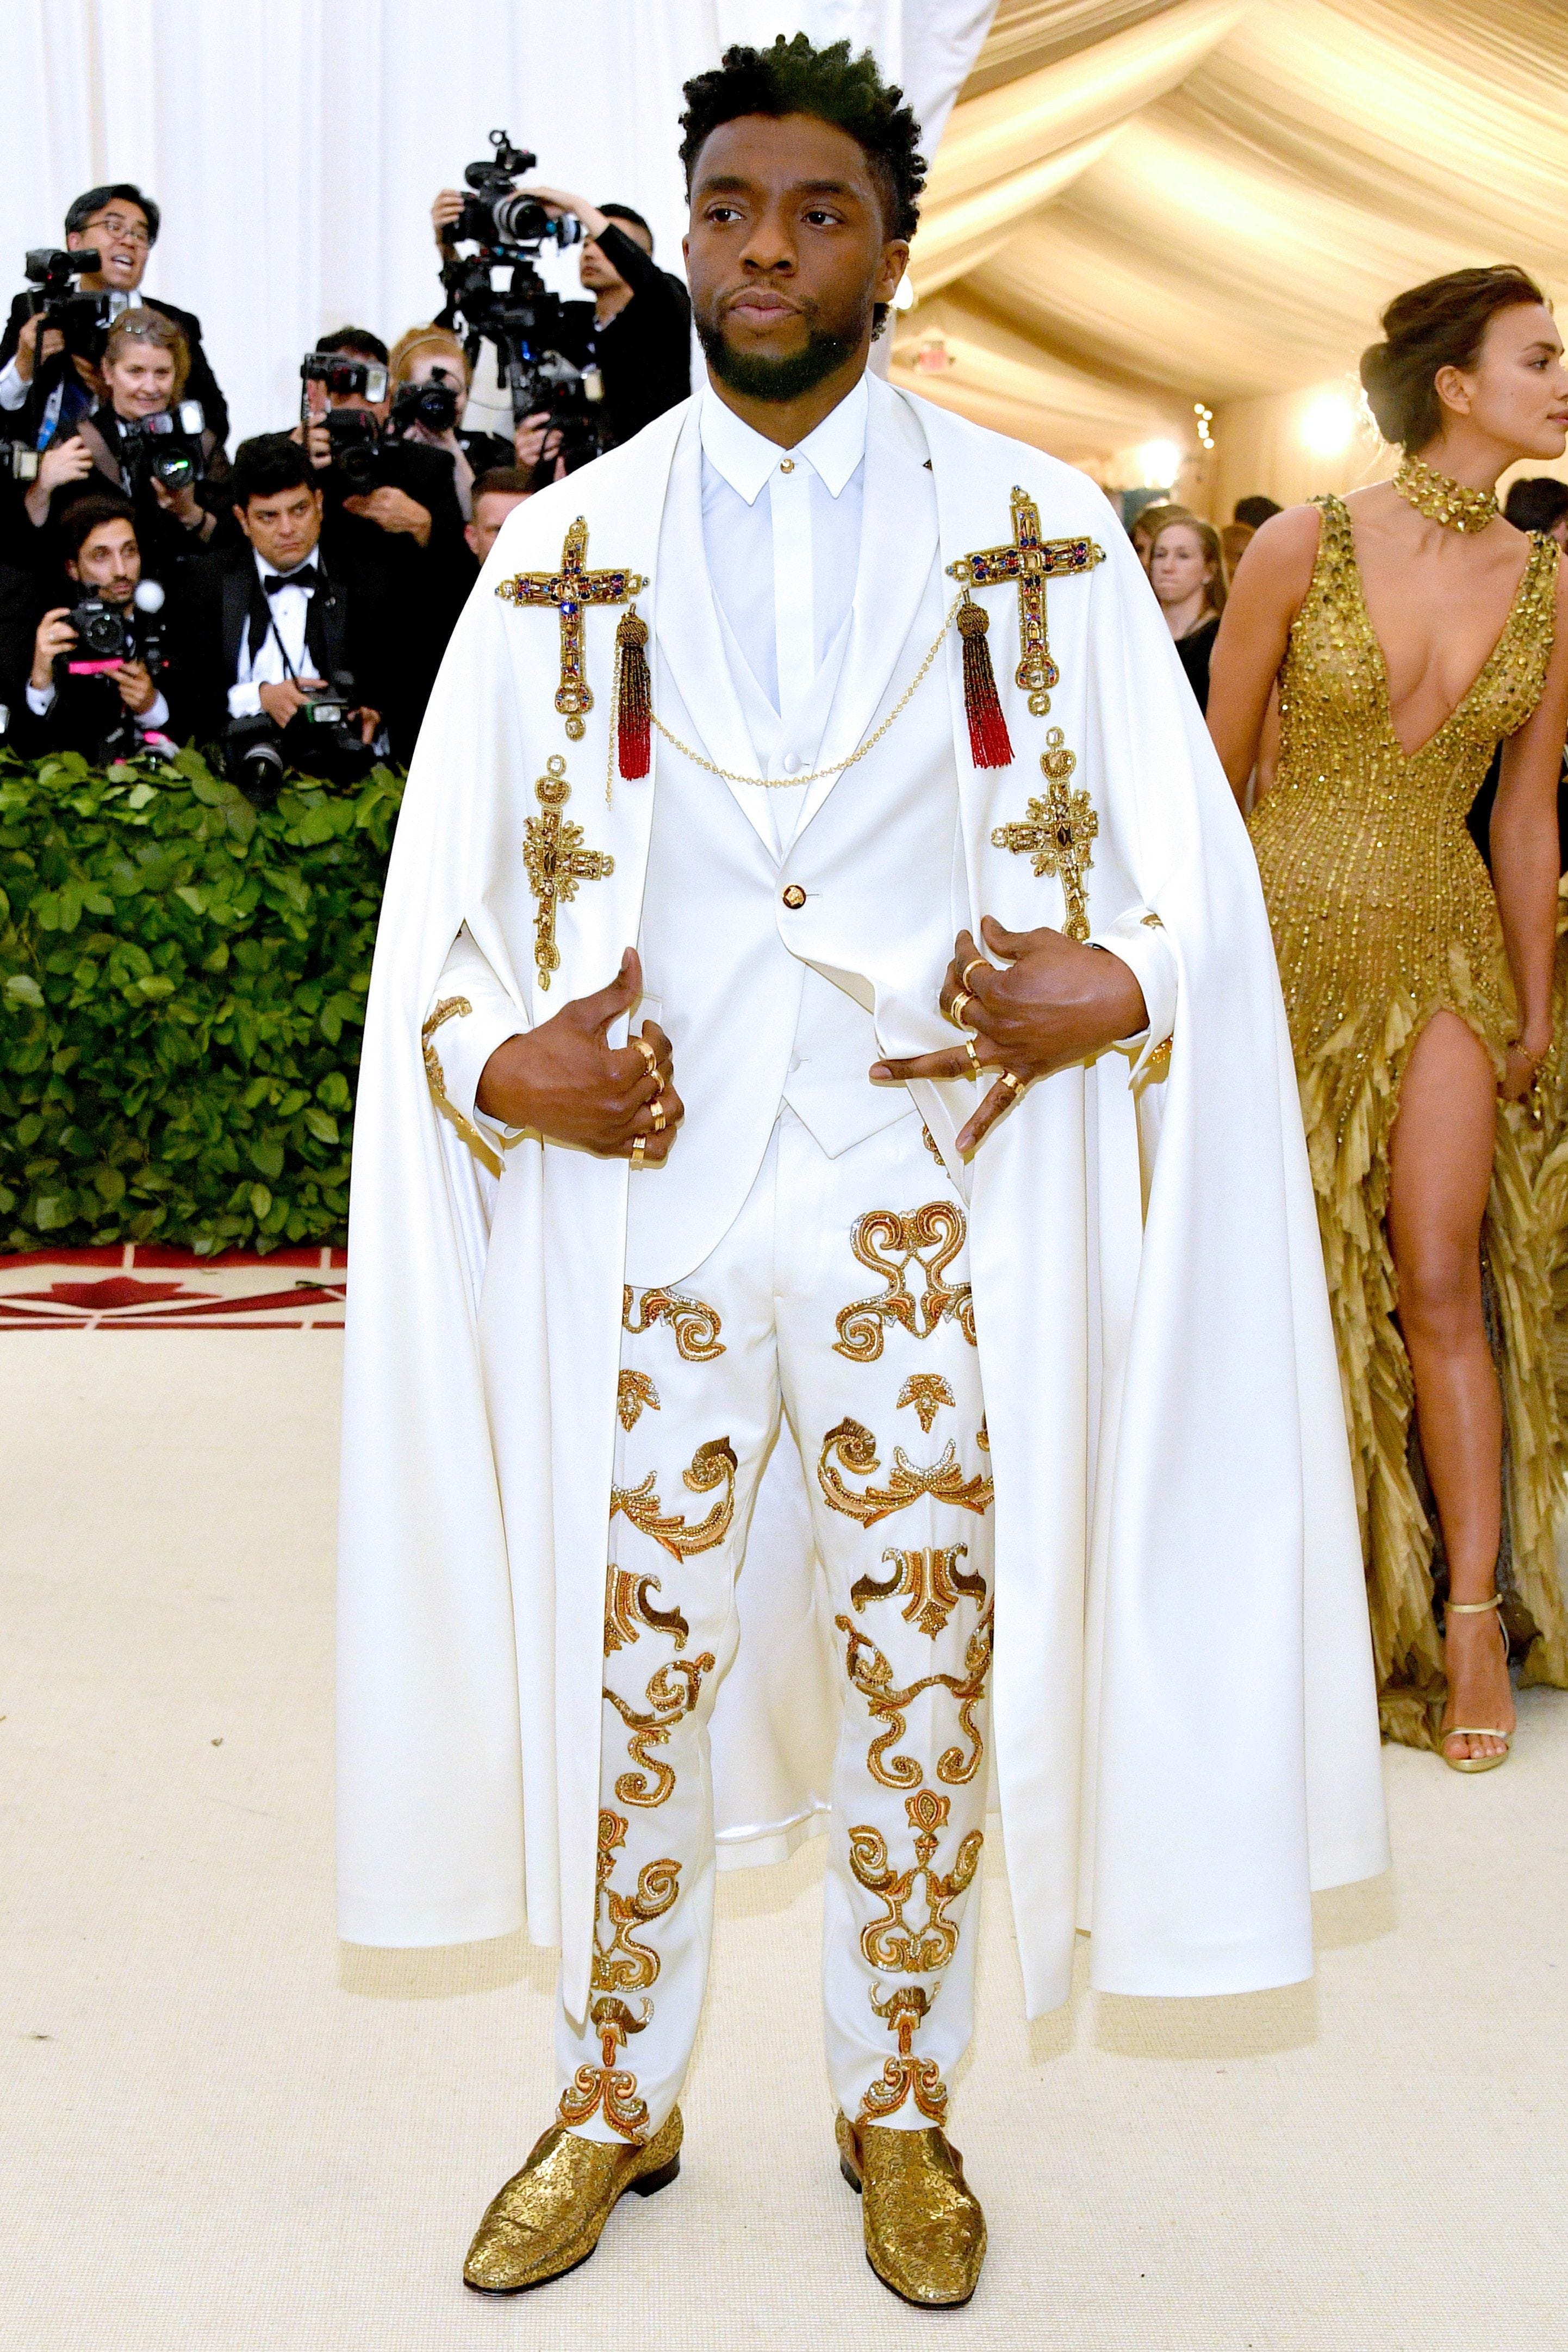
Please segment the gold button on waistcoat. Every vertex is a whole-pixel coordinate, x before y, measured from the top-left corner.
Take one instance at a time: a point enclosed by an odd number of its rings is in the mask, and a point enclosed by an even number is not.
[[[782,894],[784,905],[792,910],[797,910],[805,905],[807,893],[797,882],[785,887]]]

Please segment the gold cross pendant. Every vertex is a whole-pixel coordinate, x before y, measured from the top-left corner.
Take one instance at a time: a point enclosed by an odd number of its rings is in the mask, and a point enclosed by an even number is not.
[[[537,903],[535,928],[535,961],[541,990],[549,990],[551,973],[560,968],[561,959],[555,935],[557,905],[574,899],[579,881],[607,877],[615,869],[611,855],[584,849],[582,827],[561,814],[571,789],[564,777],[564,759],[556,754],[547,761],[547,773],[537,780],[535,791],[542,814],[527,821],[522,854],[530,885]]]
[[[1061,729],[1051,728],[1040,764],[1047,780],[1046,794],[1027,802],[1027,822],[1006,824],[993,830],[993,845],[1032,857],[1036,877],[1059,877],[1064,896],[1067,936],[1081,942],[1088,940],[1087,895],[1082,877],[1093,864],[1089,846],[1099,835],[1098,818],[1086,790],[1069,791],[1069,780],[1076,767],[1076,755],[1066,747]]]
[[[495,592],[500,599],[521,606],[552,607],[559,613],[561,677],[554,701],[556,709],[564,717],[567,738],[579,740],[584,732],[584,714],[593,707],[594,698],[586,680],[584,657],[583,611],[586,605],[623,604],[649,584],[643,575],[624,570],[588,571],[584,566],[587,529],[585,519],[577,517],[565,534],[560,570],[552,574],[521,572],[500,583]]]
[[[963,556],[947,566],[948,574],[966,586],[982,587],[1016,581],[1018,593],[1021,656],[1015,682],[1027,693],[1030,715],[1044,717],[1050,709],[1049,690],[1059,682],[1059,673],[1050,655],[1047,625],[1046,583],[1051,577],[1069,576],[1089,571],[1104,560],[1104,551],[1089,536],[1043,541],[1037,504],[1022,488],[1015,486],[1011,491],[1012,541]]]

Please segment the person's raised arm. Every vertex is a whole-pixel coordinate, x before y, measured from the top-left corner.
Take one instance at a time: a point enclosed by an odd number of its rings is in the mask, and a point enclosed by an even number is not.
[[[1309,590],[1318,545],[1320,517],[1317,509],[1307,505],[1289,509],[1265,522],[1243,552],[1211,656],[1207,725],[1237,800],[1245,811],[1247,786],[1255,769],[1271,692],[1286,651],[1289,632]]]
[[[1568,566],[1558,571],[1552,655],[1542,697],[1526,725],[1505,742],[1490,829],[1493,884],[1520,1013],[1521,1035],[1510,1053],[1501,1091],[1513,1100],[1526,1093],[1550,1046],[1560,861],[1557,790],[1568,723]]]

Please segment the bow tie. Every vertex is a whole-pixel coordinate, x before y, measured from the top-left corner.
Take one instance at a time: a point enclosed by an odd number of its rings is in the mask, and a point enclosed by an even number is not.
[[[298,588],[308,593],[314,591],[320,582],[317,566],[310,565],[299,569],[288,575],[271,574],[264,577],[263,583],[266,593],[269,596],[286,588]]]

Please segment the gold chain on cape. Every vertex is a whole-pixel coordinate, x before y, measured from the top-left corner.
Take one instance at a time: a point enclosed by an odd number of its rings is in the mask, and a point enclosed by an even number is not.
[[[653,712],[649,713],[652,725],[673,748],[699,768],[726,782],[764,789],[795,789],[839,773],[867,756],[897,721],[929,673],[955,615],[967,593],[962,590],[946,612],[941,629],[924,656],[908,687],[878,729],[842,760],[804,775],[768,779],[726,770],[710,761],[673,734]],[[611,803],[619,694],[618,665],[616,688],[610,719],[606,784],[606,806]]]

